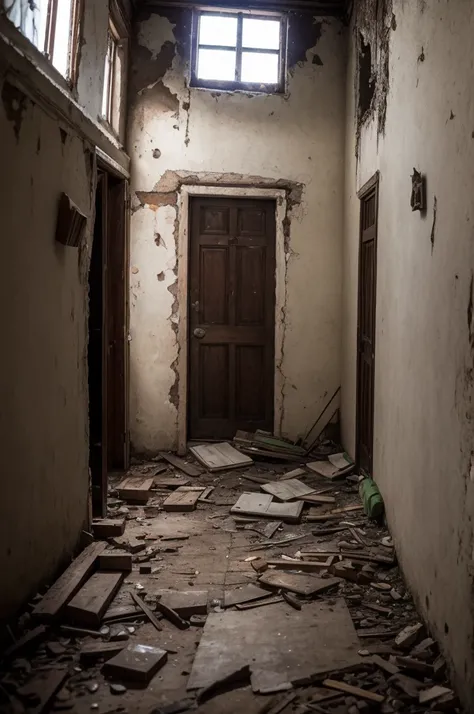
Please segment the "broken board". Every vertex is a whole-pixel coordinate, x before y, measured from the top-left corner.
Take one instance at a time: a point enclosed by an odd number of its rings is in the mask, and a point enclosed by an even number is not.
[[[105,571],[95,573],[69,603],[66,608],[66,612],[69,622],[87,627],[91,627],[99,626],[103,616],[112,600],[119,588],[124,578],[124,572]]]
[[[273,502],[273,497],[269,494],[251,493],[245,492],[240,496],[238,500],[231,509],[231,514],[239,514],[272,518],[292,523],[298,523],[300,519],[304,504],[300,501],[289,503],[282,502],[282,503]]]
[[[260,576],[259,581],[262,585],[274,588],[288,590],[288,591],[307,596],[312,596],[321,593],[342,582],[341,578],[322,578],[310,575],[287,573],[283,572],[281,573],[274,570],[265,572]]]
[[[261,489],[270,494],[281,501],[289,501],[303,498],[303,497],[313,493],[315,489],[308,486],[297,479],[294,478],[274,483],[268,483],[262,484]]]
[[[191,477],[197,477],[201,475],[202,471],[198,468],[192,464],[187,463],[179,457],[165,452],[160,452],[160,457],[162,458],[173,466],[186,474]]]
[[[210,472],[215,472],[250,466],[253,462],[251,458],[243,454],[228,443],[224,442],[219,444],[192,446],[190,450],[199,462]]]
[[[108,677],[129,682],[138,682],[146,685],[161,667],[167,662],[167,652],[158,648],[142,644],[131,644],[103,665],[102,672]]]
[[[330,603],[322,602],[309,603],[300,611],[292,611],[289,618],[287,603],[279,603],[259,608],[249,609],[244,612],[228,610],[222,613],[210,612],[195,656],[187,689],[198,689],[209,686],[247,664],[252,662],[252,687],[258,690],[262,679],[270,673],[280,674],[283,681],[289,681],[296,684],[315,675],[357,665],[362,661],[358,653],[360,646],[347,606],[341,598]]]
[[[146,503],[150,495],[150,490],[153,486],[154,480],[153,478],[145,477],[127,477],[121,482],[117,488],[118,493],[120,498],[126,501],[131,501],[139,503]]]
[[[124,535],[125,527],[125,518],[120,519],[97,519],[92,522],[92,532],[96,539],[106,539],[112,537]]]
[[[27,701],[33,700],[32,706],[28,706],[27,710],[29,714],[40,714],[49,710],[49,706],[69,675],[67,669],[58,669],[60,670],[39,673],[35,676],[17,691],[21,698]]]
[[[187,512],[194,511],[197,503],[204,489],[204,487],[197,490],[188,490],[186,486],[177,488],[172,494],[170,494],[163,503],[163,510],[170,512]]]
[[[231,607],[236,605],[270,597],[271,595],[269,591],[252,584],[250,584],[243,587],[234,589],[234,590],[225,591],[224,596],[224,601],[223,608]]]
[[[173,610],[182,618],[186,620],[193,615],[206,615],[208,607],[208,591],[184,591],[160,590],[156,592],[156,596],[162,604]]]
[[[102,542],[98,542],[90,545],[78,556],[47,592],[35,608],[32,613],[34,617],[44,621],[48,621],[58,616],[62,609],[71,598],[79,589],[93,571],[95,567],[96,559],[106,548],[106,543]]]
[[[159,488],[174,489],[179,487],[188,485],[190,482],[190,478],[186,476],[179,475],[177,476],[170,475],[166,476],[154,476],[154,484],[155,488]]]

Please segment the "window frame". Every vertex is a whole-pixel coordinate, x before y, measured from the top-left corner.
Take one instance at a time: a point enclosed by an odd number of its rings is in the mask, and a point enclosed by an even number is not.
[[[284,94],[286,90],[287,43],[288,22],[287,15],[283,13],[266,13],[251,11],[226,11],[198,9],[194,9],[192,17],[191,42],[191,56],[190,87],[205,89],[238,92],[272,94]],[[211,80],[198,78],[197,71],[198,53],[199,49],[209,49],[231,51],[236,52],[236,80]],[[241,70],[242,64],[242,51],[269,54],[278,54],[279,64],[278,82],[274,84],[244,82],[237,78]],[[237,38],[235,47],[199,44],[199,25],[201,16],[233,17],[237,19]],[[278,50],[246,47],[242,46],[242,30],[244,18],[260,20],[278,20],[280,24],[280,42]]]
[[[116,66],[120,42],[120,37],[111,17],[109,18],[107,33],[107,50],[104,65],[104,85],[102,94],[101,117],[113,130],[113,112],[116,84],[115,78],[116,72]],[[106,77],[107,60],[109,56],[109,49],[112,48],[111,57],[108,64],[108,76]],[[104,97],[106,98],[106,112],[103,111]],[[107,79],[107,86],[105,84]]]
[[[38,49],[53,67],[65,80],[71,88],[75,86],[77,81],[81,26],[81,22],[83,7],[83,0],[72,0],[68,42],[67,72],[65,77],[53,64],[54,49],[56,36],[57,11],[60,0],[48,0],[46,15],[46,21],[44,43],[44,47],[37,47]]]

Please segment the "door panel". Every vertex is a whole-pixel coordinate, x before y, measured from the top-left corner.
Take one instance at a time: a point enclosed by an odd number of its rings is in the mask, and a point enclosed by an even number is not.
[[[273,429],[274,333],[275,311],[275,205],[273,201],[234,199],[195,198],[191,200],[189,326],[190,359],[189,364],[189,438],[231,439],[237,430]]]
[[[377,221],[378,197],[378,181],[374,179],[369,187],[361,193],[359,270],[358,327],[358,365],[357,388],[357,460],[359,467],[371,475],[373,467],[374,399],[376,290]]]

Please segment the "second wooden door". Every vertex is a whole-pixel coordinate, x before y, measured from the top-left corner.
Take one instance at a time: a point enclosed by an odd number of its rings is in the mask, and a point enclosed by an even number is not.
[[[191,202],[189,288],[189,353],[188,436],[192,439],[231,439],[238,429],[253,431],[257,429],[273,430],[275,302],[275,205],[274,201],[215,198],[193,198]]]

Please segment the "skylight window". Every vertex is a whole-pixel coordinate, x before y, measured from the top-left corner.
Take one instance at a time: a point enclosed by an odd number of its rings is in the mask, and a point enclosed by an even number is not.
[[[281,15],[257,15],[242,13],[197,12],[194,19],[193,32],[193,48],[191,86],[231,90],[239,89],[248,91],[283,92],[284,88],[286,49],[286,21]]]

